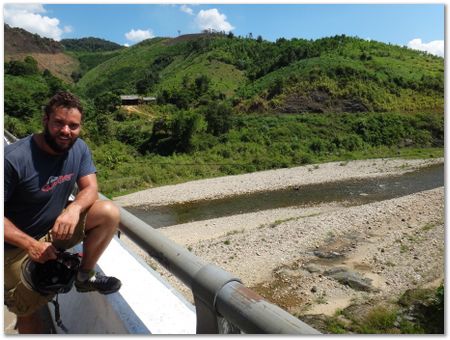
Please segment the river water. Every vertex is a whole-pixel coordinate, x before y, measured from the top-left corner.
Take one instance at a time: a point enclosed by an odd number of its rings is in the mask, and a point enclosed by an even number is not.
[[[357,205],[399,197],[410,194],[439,187],[444,185],[444,164],[428,167],[402,175],[370,179],[344,181],[332,183],[314,184],[293,188],[234,196],[220,199],[213,199],[188,203],[154,207],[141,206],[135,207],[128,207],[125,209],[155,228],[239,214],[279,208],[300,206],[309,206],[320,203],[343,202],[347,205]]]

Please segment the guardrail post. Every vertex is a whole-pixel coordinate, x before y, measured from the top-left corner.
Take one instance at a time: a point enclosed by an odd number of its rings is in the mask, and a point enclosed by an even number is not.
[[[237,282],[242,283],[239,279],[233,276],[219,267],[212,264],[205,264],[195,275],[192,281],[191,288],[194,296],[197,318],[197,334],[216,334],[220,333],[218,315],[216,308],[216,304],[217,296],[223,287],[230,282]]]

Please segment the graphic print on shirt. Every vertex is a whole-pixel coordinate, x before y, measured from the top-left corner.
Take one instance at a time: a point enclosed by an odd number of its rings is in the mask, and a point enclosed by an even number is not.
[[[60,177],[54,176],[50,176],[46,183],[41,189],[41,191],[46,192],[47,192],[53,189],[58,185],[68,181],[70,181],[74,174],[75,173],[69,173],[71,174],[64,175],[58,176]]]

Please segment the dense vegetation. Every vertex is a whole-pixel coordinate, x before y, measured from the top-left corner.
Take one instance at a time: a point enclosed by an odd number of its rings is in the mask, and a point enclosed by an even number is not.
[[[443,131],[443,116],[438,114],[424,114],[408,115],[391,113],[325,114],[295,115],[288,116],[256,115],[243,115],[232,117],[229,131],[218,136],[209,131],[204,116],[193,111],[179,111],[168,119],[155,121],[152,129],[141,124],[140,118],[116,124],[112,120],[108,130],[108,137],[112,140],[94,150],[102,181],[102,191],[116,195],[133,189],[208,177],[234,174],[336,160],[344,160],[392,156],[407,156],[413,154],[424,158],[442,156]]]
[[[22,61],[12,61],[5,63],[4,88],[4,108],[5,112],[4,119],[4,128],[16,135],[20,137],[40,130],[41,126],[42,108],[48,100],[56,91],[66,89],[69,87],[59,79],[54,76],[47,70],[41,72],[38,68],[36,60],[28,56]]]
[[[71,73],[71,76],[74,82],[76,82],[81,79],[86,72],[109,59],[119,55],[120,51],[124,47],[116,43],[102,39],[91,37],[76,39],[65,39],[61,40],[61,43],[67,53],[79,60],[80,64],[79,69]]]
[[[119,50],[118,51],[94,52],[78,51],[80,52],[70,52],[67,54],[74,56],[79,61],[80,65],[78,70],[72,72],[71,76],[72,80],[76,83],[91,69],[120,54]]]
[[[355,305],[348,307],[343,310],[338,310],[333,317],[324,317],[319,324],[314,325],[324,333],[336,334],[444,334],[444,287],[443,283],[436,289],[409,289],[396,301],[381,301],[369,303],[359,307]],[[313,317],[309,321],[315,322]]]
[[[118,50],[124,47],[116,43],[112,42],[106,40],[93,37],[86,37],[88,38],[74,39],[64,39],[60,42],[64,47],[66,51],[79,52],[100,52],[111,51]]]
[[[79,90],[91,97],[107,91],[118,91],[122,93],[135,93],[139,91],[156,96],[166,92],[173,93],[173,97],[185,97],[193,103],[197,98],[189,99],[184,84],[201,76],[208,77],[210,90],[230,100],[242,112],[280,112],[287,113],[310,112],[333,112],[390,111],[415,112],[419,110],[442,111],[443,106],[444,66],[442,58],[396,46],[344,36],[337,36],[313,41],[300,39],[279,39],[275,42],[269,42],[262,39],[238,38],[231,35],[206,34],[185,38],[165,39],[157,38],[145,41],[121,52],[119,56],[111,59],[88,72],[79,83]],[[150,85],[142,90],[142,79],[151,77]]]
[[[86,51],[85,41],[79,44],[79,51],[69,52],[80,61],[80,68],[72,77],[78,82],[74,85],[65,84],[46,70],[40,70],[32,57],[5,63],[5,128],[20,137],[40,129],[41,107],[56,90],[66,88],[82,97],[86,113],[83,136],[92,149],[98,169],[101,191],[108,195],[117,195],[143,188],[195,179],[336,160],[399,156],[410,157],[442,157],[444,134],[443,97],[443,59],[409,49],[343,36],[339,36],[312,41],[299,39],[279,39],[275,42],[217,34],[201,34],[172,39],[158,38],[147,40],[130,48],[106,51],[108,44],[99,52]],[[132,108],[120,107],[119,94],[156,95],[157,104]]]

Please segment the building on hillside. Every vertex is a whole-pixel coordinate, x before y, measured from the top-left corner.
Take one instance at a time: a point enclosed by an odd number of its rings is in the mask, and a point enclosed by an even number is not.
[[[140,103],[140,97],[137,95],[121,95],[120,97],[121,101],[121,105],[139,105]]]
[[[155,102],[156,102],[156,97],[143,97],[142,99],[144,104],[149,104]]]
[[[143,97],[136,95],[121,95],[120,97],[121,101],[121,105],[134,105],[149,104],[156,101],[156,97]]]

